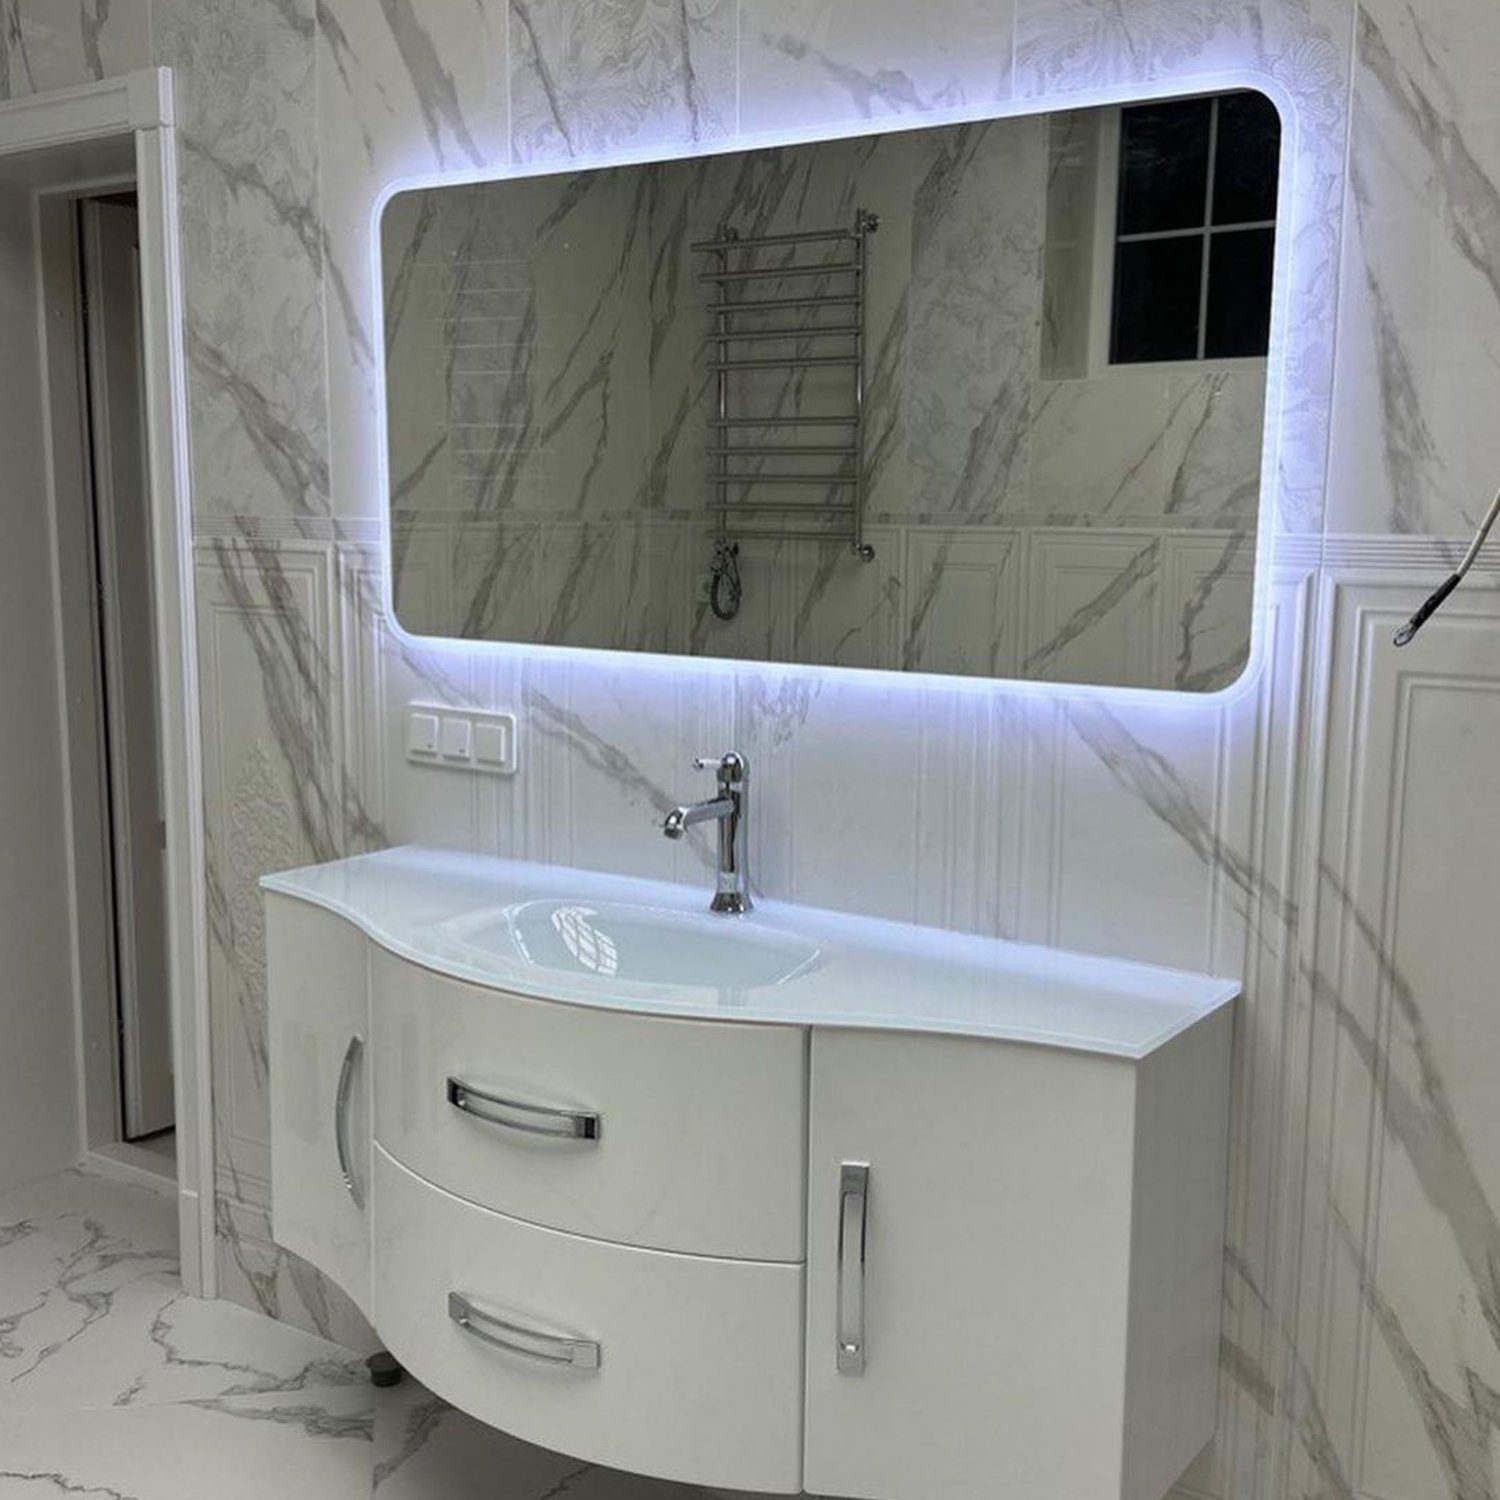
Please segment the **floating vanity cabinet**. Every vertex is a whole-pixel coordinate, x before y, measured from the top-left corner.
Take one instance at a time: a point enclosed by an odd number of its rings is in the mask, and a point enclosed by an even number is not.
[[[813,1036],[810,1123],[806,1487],[811,1493],[879,1499],[1063,1496],[1159,1500],[1210,1438],[1214,1425],[1223,1229],[1231,1012],[1219,1011],[1140,1061],[1003,1042],[820,1029]]]
[[[358,927],[316,906],[268,892],[266,908],[273,1229],[277,1242],[325,1273],[369,1316],[371,1305],[371,1251],[368,1203],[372,1175],[368,1038],[368,942]]]
[[[1233,982],[762,902],[746,917],[711,916],[700,891],[433,850],[400,849],[268,878],[274,1226],[277,1238],[352,1293],[395,1358],[447,1402],[520,1438],[593,1462],[714,1489],[891,1500],[1160,1500],[1213,1433],[1226,1171]]]

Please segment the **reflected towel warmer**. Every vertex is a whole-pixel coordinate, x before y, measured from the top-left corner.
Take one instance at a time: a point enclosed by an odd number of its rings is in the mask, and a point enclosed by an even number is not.
[[[697,278],[714,292],[707,306],[713,324],[705,342],[716,398],[708,478],[717,530],[710,596],[716,616],[731,619],[739,606],[738,541],[758,540],[845,544],[858,559],[869,562],[875,553],[863,536],[864,323],[868,237],[878,229],[878,217],[860,208],[851,227],[745,237],[721,224],[713,239],[693,243],[693,250],[711,257],[710,267]],[[808,371],[848,373],[848,393],[813,414],[802,413]],[[801,428],[813,432],[808,441],[784,441]],[[798,255],[820,245],[825,254],[809,261]],[[767,377],[786,376],[778,389]]]

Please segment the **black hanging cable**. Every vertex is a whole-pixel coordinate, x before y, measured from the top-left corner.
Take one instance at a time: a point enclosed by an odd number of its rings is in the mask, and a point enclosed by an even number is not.
[[[1477,558],[1500,512],[1500,493],[1497,493],[1478,528],[1460,565],[1423,603],[1406,624],[1394,635],[1394,645],[1399,648],[1408,645],[1418,632],[1461,583]]]

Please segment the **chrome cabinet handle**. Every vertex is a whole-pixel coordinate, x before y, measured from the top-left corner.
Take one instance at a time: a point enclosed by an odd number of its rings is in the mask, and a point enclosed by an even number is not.
[[[597,1141],[601,1135],[602,1120],[599,1114],[587,1111],[576,1111],[532,1104],[496,1095],[476,1088],[450,1075],[446,1081],[447,1100],[453,1107],[504,1128],[555,1138],[589,1141]]]
[[[862,1374],[865,1368],[865,1281],[869,1183],[870,1168],[867,1164],[843,1163],[840,1169],[837,1286],[836,1291],[836,1350],[838,1371],[847,1374]]]
[[[363,1049],[363,1037],[356,1033],[350,1038],[341,1066],[337,1085],[334,1109],[335,1117],[335,1143],[339,1168],[344,1183],[356,1206],[362,1210],[364,1206],[364,1193],[353,1168],[348,1137],[348,1109],[355,1068]]]
[[[479,1308],[465,1295],[452,1290],[448,1299],[449,1317],[466,1332],[492,1346],[533,1359],[583,1370],[598,1370],[601,1363],[602,1352],[600,1343],[587,1339],[546,1333],[511,1322]]]

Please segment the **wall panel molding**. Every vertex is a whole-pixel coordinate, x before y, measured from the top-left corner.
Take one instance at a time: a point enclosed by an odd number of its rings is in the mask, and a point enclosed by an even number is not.
[[[1488,587],[1462,589],[1404,652],[1393,648],[1390,636],[1410,611],[1413,566],[1329,574],[1324,589],[1329,647],[1326,783],[1317,842],[1315,927],[1306,979],[1310,1121],[1303,1209],[1301,1355],[1316,1384],[1327,1446],[1352,1493],[1378,1498],[1489,1493],[1494,1481],[1486,1404],[1500,1388],[1500,1296],[1494,1283],[1500,1198],[1492,1064],[1500,1055],[1500,1013],[1487,1003],[1497,950],[1490,903],[1500,802],[1493,747],[1500,730],[1500,594]]]

